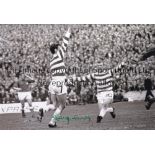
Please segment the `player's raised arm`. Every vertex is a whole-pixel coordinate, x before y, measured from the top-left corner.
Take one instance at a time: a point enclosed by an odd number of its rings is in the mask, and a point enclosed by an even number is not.
[[[114,68],[112,69],[111,70],[112,74],[114,72],[118,72],[117,71],[125,66],[126,66],[126,59],[124,59],[121,63]],[[128,61],[132,64],[138,65],[138,62],[141,61],[137,59],[137,60],[134,58],[132,58]]]
[[[71,34],[71,32],[70,27],[65,34],[63,38],[62,43],[58,48],[58,53],[62,60],[64,57],[65,53],[67,49],[68,43],[69,45],[69,41]]]
[[[117,71],[125,66],[125,62],[123,60],[121,63],[109,71],[113,72],[111,73],[117,72]]]

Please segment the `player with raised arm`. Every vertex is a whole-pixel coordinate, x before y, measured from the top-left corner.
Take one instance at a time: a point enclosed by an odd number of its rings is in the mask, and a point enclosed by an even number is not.
[[[97,66],[96,73],[93,73],[86,76],[80,77],[73,77],[73,80],[84,81],[88,80],[94,82],[96,84],[97,90],[97,96],[99,111],[99,115],[97,117],[97,123],[100,123],[103,118],[107,112],[111,112],[110,113],[113,119],[114,118],[116,117],[115,110],[110,104],[113,102],[114,93],[113,92],[113,73],[119,69],[124,66],[124,62],[113,69],[104,69],[102,65]]]
[[[64,36],[61,45],[57,44],[54,44],[50,46],[50,51],[52,55],[51,58],[50,64],[51,80],[49,87],[49,91],[52,104],[50,104],[45,108],[47,109],[40,109],[39,112],[39,119],[41,120],[44,114],[44,111],[54,110],[54,113],[48,125],[50,127],[56,127],[56,117],[60,115],[62,115],[61,114],[65,107],[67,91],[67,88],[65,84],[66,76],[66,69],[64,61],[65,53],[67,51],[67,47],[69,42],[69,40],[71,33],[69,28],[68,30]]]

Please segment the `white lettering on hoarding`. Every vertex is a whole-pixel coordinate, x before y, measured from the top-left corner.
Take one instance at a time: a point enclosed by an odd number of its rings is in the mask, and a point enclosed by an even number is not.
[[[21,104],[20,103],[16,103],[14,104],[0,104],[0,114],[15,113],[21,113]],[[38,112],[40,108],[42,108],[46,107],[46,102],[34,102],[33,105],[34,111],[37,112]],[[25,112],[30,112],[29,107],[27,102],[25,105]]]

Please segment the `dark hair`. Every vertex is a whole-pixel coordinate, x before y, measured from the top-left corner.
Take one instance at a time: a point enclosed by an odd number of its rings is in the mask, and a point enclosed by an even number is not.
[[[59,45],[60,44],[53,44],[50,46],[50,50],[53,55],[55,53],[55,49],[57,49]]]

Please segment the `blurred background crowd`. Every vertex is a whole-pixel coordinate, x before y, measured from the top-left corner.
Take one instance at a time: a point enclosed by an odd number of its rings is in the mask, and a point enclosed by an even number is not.
[[[83,71],[89,69],[89,72],[98,63],[103,63],[104,67],[112,68],[125,60],[127,66],[115,74],[114,89],[117,95],[124,91],[140,91],[144,90],[144,81],[147,75],[153,82],[153,88],[155,88],[155,58],[151,57],[144,61],[139,62],[138,64],[134,64],[131,59],[139,60],[139,58],[151,48],[155,48],[155,25],[128,25],[130,24],[122,25],[102,25],[100,24],[96,25],[89,24],[85,25],[81,25],[75,24],[77,25],[0,25],[0,103],[5,103],[18,102],[17,93],[11,88],[15,78],[27,73],[36,80],[35,84],[37,85],[32,93],[34,101],[43,101],[48,100],[48,87],[50,76],[49,66],[50,58],[49,46],[53,43],[61,43],[64,32],[71,26],[72,35],[65,59],[68,75],[75,74],[78,76],[89,73]],[[74,104],[77,102],[87,103],[96,102],[96,85],[89,82],[83,83],[76,82],[74,85],[68,85],[68,104]],[[77,69],[76,73],[70,72],[73,68]],[[82,68],[83,72],[77,71]]]

